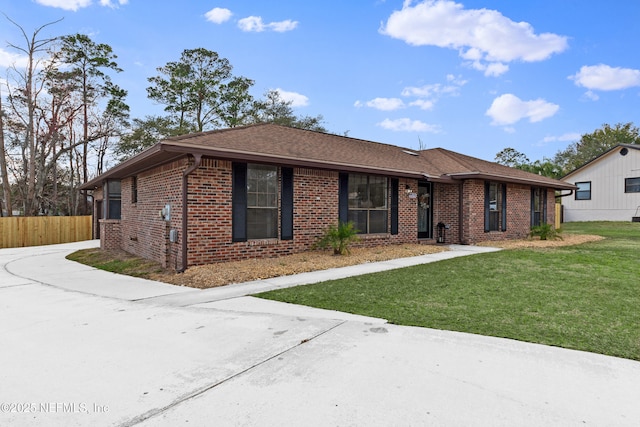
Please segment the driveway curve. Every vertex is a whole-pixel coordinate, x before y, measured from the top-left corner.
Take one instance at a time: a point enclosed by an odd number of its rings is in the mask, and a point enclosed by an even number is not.
[[[57,425],[74,426],[172,426],[180,424],[228,426],[337,425],[343,426],[436,425],[452,426],[541,425],[640,425],[640,362],[601,355],[476,335],[386,324],[384,320],[264,301],[246,295],[263,288],[265,283],[237,285],[217,294],[106,273],[64,259],[68,252],[97,245],[95,241],[70,244],[31,248],[0,249],[0,425],[23,426]],[[266,285],[271,288],[286,285],[277,281]]]

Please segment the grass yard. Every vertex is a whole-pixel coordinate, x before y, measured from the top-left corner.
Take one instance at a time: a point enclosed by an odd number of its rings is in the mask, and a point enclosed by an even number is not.
[[[417,326],[502,337],[640,360],[640,223],[596,222],[564,224],[565,233],[597,234],[607,238],[602,241],[575,246],[541,249],[515,249],[448,260],[425,265],[264,293],[258,296],[264,298],[384,318],[395,324]]]
[[[67,259],[107,271],[131,276],[152,279],[154,275],[162,272],[163,270],[158,263],[134,256],[122,251],[105,251],[97,249],[86,249],[77,251],[67,256]]]

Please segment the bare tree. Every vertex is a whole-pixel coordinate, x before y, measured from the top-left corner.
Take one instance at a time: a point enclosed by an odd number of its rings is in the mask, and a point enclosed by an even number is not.
[[[97,172],[102,171],[115,137],[121,134],[128,118],[129,108],[124,101],[127,92],[112,83],[106,71],[119,72],[110,45],[94,43],[88,36],[79,34],[52,38],[40,38],[41,31],[55,22],[40,26],[30,37],[20,25],[6,18],[21,31],[24,41],[21,45],[9,43],[9,46],[23,54],[25,65],[12,65],[10,72],[11,82],[7,99],[9,107],[3,127],[8,133],[4,144],[8,175],[12,173],[17,197],[12,200],[20,199],[24,215],[49,214],[80,214],[87,210],[86,201],[82,203],[78,187],[89,179],[89,168],[96,162]]]
[[[0,175],[2,180],[3,194],[4,201],[7,213],[7,216],[12,216],[12,203],[10,182],[8,178],[7,159],[6,154],[4,134],[4,112],[2,108],[2,89],[0,86]],[[2,216],[2,206],[0,203],[0,216]]]
[[[19,29],[24,39],[24,46],[9,43],[10,47],[24,53],[27,58],[27,66],[20,72],[15,65],[11,68],[18,83],[16,91],[9,91],[9,100],[12,111],[17,119],[22,125],[22,132],[21,151],[24,163],[26,193],[23,201],[24,215],[33,215],[37,213],[39,208],[36,192],[36,180],[37,172],[36,168],[37,152],[36,142],[37,102],[42,86],[37,83],[36,74],[41,62],[38,57],[39,53],[44,51],[56,38],[38,38],[41,31],[47,27],[56,23],[61,20],[48,23],[36,29],[30,37],[19,24],[7,17],[9,21]]]

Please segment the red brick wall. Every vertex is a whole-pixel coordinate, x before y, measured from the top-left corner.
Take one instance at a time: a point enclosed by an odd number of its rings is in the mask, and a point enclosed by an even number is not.
[[[484,233],[485,209],[485,180],[466,180],[463,185],[463,203],[464,207],[463,214],[463,236],[460,243],[467,244],[472,244],[486,240],[499,240],[507,238],[505,234],[501,232]],[[512,195],[507,186],[507,218],[509,218],[512,209],[510,196]]]
[[[232,242],[231,225],[232,218],[231,169],[231,162],[212,159],[205,159],[198,170],[189,176],[189,265],[204,264],[228,260],[235,260],[262,257],[272,257],[304,251],[309,249],[329,226],[338,222],[338,205],[339,201],[338,180],[338,172],[304,168],[294,168],[294,240],[271,239],[251,240],[244,242]],[[416,231],[417,206],[414,199],[409,199],[404,189],[409,183],[417,192],[417,181],[400,180],[399,191],[399,235],[381,234],[362,236],[361,240],[352,246],[373,246],[391,243],[417,242]]]
[[[271,257],[308,250],[330,225],[338,222],[338,172],[304,168],[294,168],[294,240],[269,239],[232,242],[232,165],[231,161],[203,158],[200,167],[188,176],[188,261],[190,266],[224,261],[263,257]],[[122,179],[122,221],[101,220],[103,247],[120,247],[128,252],[158,261],[166,267],[180,270],[182,257],[182,174],[193,160],[182,159],[144,172],[137,176],[137,202],[132,202],[132,178]],[[449,184],[433,183],[433,237],[438,235],[437,225],[440,221],[448,226],[445,243],[471,244],[488,240],[499,240],[526,237],[530,228],[530,186],[507,184],[507,231],[484,233],[484,180],[468,180],[461,183]],[[399,179],[398,193],[399,217],[398,234],[361,235],[361,240],[353,246],[373,246],[394,243],[417,243],[417,200],[408,196],[407,185],[415,194],[418,190],[418,181],[411,179]],[[547,222],[553,222],[553,190],[549,190],[548,197]],[[166,221],[160,217],[160,212],[167,203],[171,208],[171,220]],[[178,242],[169,242],[170,229],[178,230]],[[459,206],[461,194],[463,199],[461,210]],[[94,198],[98,199],[100,193],[96,192]]]
[[[484,202],[485,180],[467,180],[460,184],[434,184],[434,236],[437,236],[437,222],[443,222],[451,227],[446,232],[446,243],[459,244],[473,244],[484,241],[493,241],[513,239],[521,239],[527,237],[530,231],[531,217],[531,187],[525,185],[507,184],[507,227],[507,231],[484,232]],[[547,214],[546,221],[553,224],[555,217],[555,192],[550,188],[547,192]],[[462,212],[458,211],[460,190],[462,188]],[[462,223],[460,224],[460,214]]]
[[[465,211],[463,222],[468,220],[469,224],[465,224],[465,244],[472,244],[484,241],[493,241],[526,238],[530,232],[531,224],[531,186],[507,183],[507,227],[506,231],[496,231],[484,232],[484,180],[469,180],[464,183]],[[554,201],[553,190],[549,190],[547,200],[547,222],[553,221],[554,215],[553,205]]]
[[[338,172],[304,168],[294,168],[294,240],[267,239],[242,242],[232,242],[231,228],[232,214],[231,173],[231,162],[205,158],[198,169],[189,175],[188,210],[188,265],[196,265],[228,260],[278,256],[308,250],[329,225],[338,223]],[[186,160],[181,160],[143,172],[137,176],[137,202],[132,201],[133,178],[123,179],[121,183],[122,193],[122,221],[109,221],[112,226],[104,231],[109,235],[103,238],[111,246],[117,246],[128,252],[160,262],[163,266],[176,269],[181,268],[182,174],[189,164]],[[417,191],[417,181],[401,179],[399,183],[399,233],[393,236],[388,233],[364,236],[355,246],[373,246],[390,243],[417,242],[417,201],[408,197],[405,186],[409,185],[413,191]],[[171,221],[164,221],[159,213],[166,204],[171,205]],[[169,232],[172,228],[178,230],[178,241],[174,243],[169,242]]]
[[[331,225],[338,224],[338,205],[339,199],[338,172],[304,168],[294,168],[294,192],[294,251],[299,252],[307,249],[316,242],[319,236]]]
[[[417,233],[418,211],[418,200],[410,197],[406,190],[407,184],[413,194],[418,192],[418,181],[410,179],[399,179],[398,192],[399,190],[398,201],[398,222],[399,220],[398,234],[390,236],[390,243],[418,243]]]
[[[550,224],[555,226],[555,203],[556,205],[555,196],[555,189],[547,189],[547,210],[546,223]]]
[[[101,219],[99,222],[101,239],[100,240],[100,248],[104,250],[112,250],[121,249],[122,245],[121,232],[121,224],[120,220]]]
[[[433,203],[433,220],[434,226],[433,235],[436,239],[438,235],[437,223],[443,223],[450,228],[445,230],[445,243],[452,244],[460,243],[460,222],[459,224],[460,215],[459,208],[460,188],[460,184],[449,184],[433,183],[434,198]]]
[[[122,249],[128,252],[159,262],[165,267],[176,269],[180,267],[180,243],[169,244],[169,232],[171,228],[181,231],[182,201],[182,173],[187,167],[187,160],[179,160],[142,173],[137,176],[137,203],[132,201],[132,190],[133,178],[122,179],[121,183],[122,213],[121,217]],[[170,221],[166,221],[160,216],[160,212],[168,203],[170,207]]]

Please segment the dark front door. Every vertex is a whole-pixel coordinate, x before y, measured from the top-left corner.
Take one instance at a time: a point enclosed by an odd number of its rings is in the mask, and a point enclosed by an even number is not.
[[[103,202],[102,200],[98,200],[97,202],[96,200],[96,211],[93,213],[98,216],[97,217],[94,221],[95,227],[95,234],[94,238],[96,239],[100,239],[100,225],[99,220],[103,218]]]
[[[418,209],[418,238],[433,238],[432,209],[431,210],[432,202],[432,184],[428,182],[420,182],[418,185],[418,193],[417,197]]]

